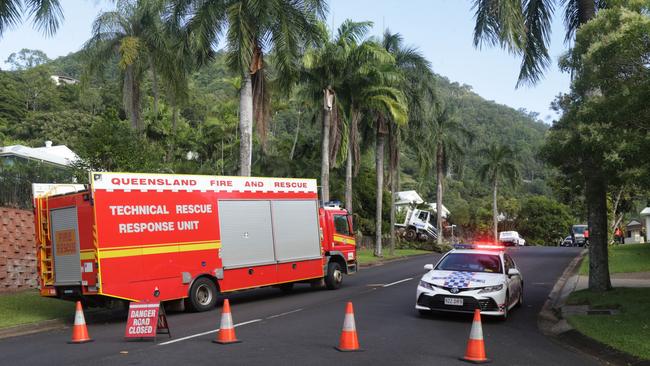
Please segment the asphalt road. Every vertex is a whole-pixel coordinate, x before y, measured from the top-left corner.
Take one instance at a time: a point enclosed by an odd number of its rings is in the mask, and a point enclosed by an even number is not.
[[[168,316],[173,337],[171,341],[163,335],[155,342],[127,342],[123,340],[125,320],[119,319],[88,325],[93,343],[71,345],[66,343],[70,336],[70,329],[0,340],[0,365],[144,365],[169,364],[270,365],[305,364],[314,365],[349,364],[398,365],[462,365],[458,360],[464,353],[471,325],[471,316],[446,314],[423,318],[414,310],[415,290],[425,264],[435,262],[439,255],[427,255],[361,270],[357,275],[345,278],[344,286],[338,291],[314,290],[305,285],[297,285],[293,293],[286,295],[275,289],[260,289],[229,295],[238,336],[242,343],[222,345],[212,343],[219,325],[220,308],[204,313],[176,313]],[[578,254],[579,248],[526,247],[509,249],[511,254],[522,270],[525,282],[525,306],[513,311],[506,322],[484,317],[483,327],[487,356],[497,365],[598,365],[597,361],[587,356],[575,353],[542,335],[537,328],[537,315],[550,291],[568,263]],[[347,300],[354,304],[357,331],[363,352],[339,353],[333,347],[338,343]]]

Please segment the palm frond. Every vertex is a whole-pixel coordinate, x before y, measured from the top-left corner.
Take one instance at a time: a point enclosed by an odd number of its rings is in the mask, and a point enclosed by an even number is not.
[[[368,21],[360,22],[355,22],[347,18],[339,27],[337,32],[337,36],[334,42],[342,45],[357,44],[361,42],[373,25],[373,22]]]
[[[523,55],[520,73],[518,78],[517,87],[525,83],[534,84],[539,81],[544,72],[548,67],[550,63],[550,57],[548,53],[548,45],[550,41],[551,22],[554,10],[554,5],[553,0],[526,0],[524,7],[525,37],[525,45],[522,51]]]
[[[60,23],[64,18],[61,6],[59,0],[25,0],[25,7],[30,17],[34,18],[34,24],[36,29],[43,32],[48,36],[53,35],[59,27]],[[7,2],[12,2],[11,0]]]
[[[21,20],[21,13],[22,9],[20,0],[8,0],[4,1],[0,1],[0,37],[6,29],[10,28],[19,24]]]

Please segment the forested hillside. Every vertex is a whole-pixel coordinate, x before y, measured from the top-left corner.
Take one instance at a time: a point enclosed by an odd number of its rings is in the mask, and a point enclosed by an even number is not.
[[[28,69],[1,72],[0,109],[0,145],[22,144],[39,147],[46,140],[67,145],[85,159],[81,167],[119,171],[137,171],[236,175],[238,168],[238,94],[240,78],[227,70],[224,54],[218,53],[213,61],[190,75],[185,98],[174,105],[168,87],[162,82],[154,92],[151,73],[144,74],[142,111],[144,134],[133,133],[122,105],[119,68],[109,66],[100,74],[86,74],[82,53],[75,53]],[[452,221],[462,227],[466,235],[486,231],[490,221],[490,186],[478,178],[477,169],[484,162],[480,152],[493,143],[511,146],[522,176],[518,185],[503,185],[499,198],[501,209],[509,217],[514,218],[527,195],[552,195],[546,181],[549,173],[537,156],[548,126],[527,113],[483,99],[468,86],[455,83],[442,76],[436,76],[436,98],[450,107],[454,116],[470,134],[469,139],[459,139],[463,152],[452,157],[448,165],[444,204],[452,211]],[[320,177],[320,125],[319,108],[309,101],[300,85],[290,95],[275,92],[271,96],[270,121],[264,132],[259,125],[254,140],[253,174],[267,176]],[[374,134],[362,129],[361,164],[354,186],[355,211],[360,230],[365,233],[373,232],[375,168],[373,158]],[[415,149],[412,144],[404,144],[401,153],[401,190],[415,189],[427,200],[435,203],[435,152]],[[333,163],[331,178],[331,198],[343,201],[345,168],[342,152]],[[81,80],[80,84],[56,86],[49,78],[52,74],[66,75]],[[385,194],[384,210],[388,219],[389,194]]]

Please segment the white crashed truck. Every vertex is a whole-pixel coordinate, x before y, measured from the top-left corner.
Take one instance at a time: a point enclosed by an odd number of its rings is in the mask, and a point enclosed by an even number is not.
[[[422,241],[433,240],[437,239],[437,230],[435,225],[436,217],[433,212],[416,209],[408,209],[404,221],[395,225],[396,227],[406,240],[411,241],[421,240]]]

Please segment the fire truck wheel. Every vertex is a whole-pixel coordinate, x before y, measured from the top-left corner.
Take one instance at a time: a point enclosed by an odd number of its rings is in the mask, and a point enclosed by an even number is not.
[[[187,304],[192,311],[199,312],[210,310],[215,306],[217,298],[217,290],[215,282],[208,278],[202,277],[197,279],[191,287]]]
[[[335,262],[330,262],[328,265],[328,272],[325,280],[327,288],[331,290],[337,289],[342,285],[343,276],[340,264]]]

